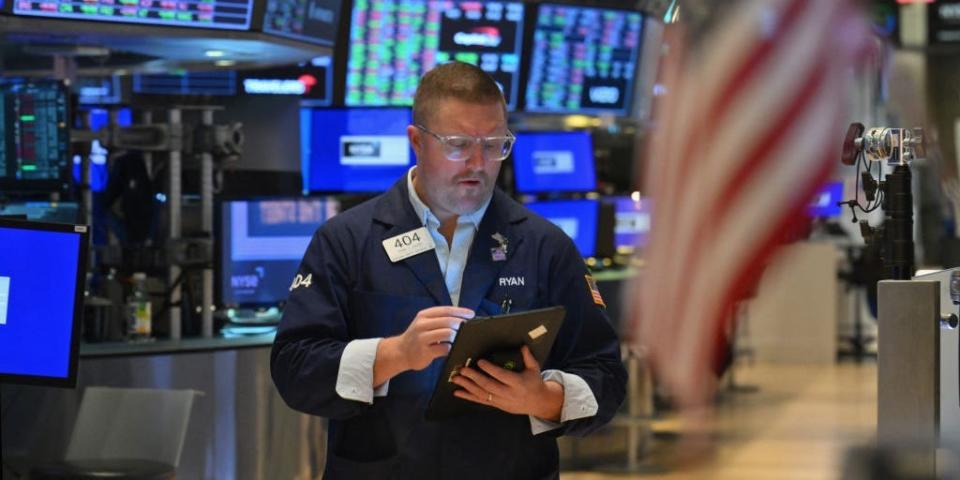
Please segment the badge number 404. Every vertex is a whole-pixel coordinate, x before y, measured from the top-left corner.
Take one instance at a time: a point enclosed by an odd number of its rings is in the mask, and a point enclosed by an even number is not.
[[[308,274],[305,278],[301,274],[297,274],[292,283],[288,291],[291,291],[300,287],[310,287],[312,283],[312,274]]]
[[[395,236],[396,240],[394,244],[394,248],[402,248],[406,246],[410,246],[421,241],[419,233],[415,232],[411,235],[406,234],[396,237]]]

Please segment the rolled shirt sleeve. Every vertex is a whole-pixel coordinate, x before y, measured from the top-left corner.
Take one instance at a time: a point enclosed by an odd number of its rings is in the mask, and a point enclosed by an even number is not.
[[[341,357],[335,389],[336,393],[344,399],[351,400],[372,404],[374,397],[383,397],[387,395],[389,385],[389,381],[378,387],[373,389],[373,372],[378,346],[382,338],[351,340],[346,346]]]
[[[562,427],[563,422],[584,418],[596,415],[598,411],[598,403],[592,391],[585,380],[577,375],[556,370],[545,370],[540,373],[544,381],[554,381],[561,384],[564,388],[564,399],[559,423],[538,418],[534,416],[529,416],[532,434],[535,435]]]

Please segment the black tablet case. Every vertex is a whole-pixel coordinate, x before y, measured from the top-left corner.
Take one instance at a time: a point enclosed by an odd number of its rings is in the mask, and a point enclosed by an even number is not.
[[[522,345],[527,345],[535,358],[541,366],[547,360],[566,313],[564,306],[556,306],[536,310],[486,317],[479,317],[462,323],[450,352],[446,359],[426,411],[426,417],[429,421],[452,417],[473,411],[492,408],[457,398],[453,394],[459,387],[451,381],[460,368],[468,365],[478,369],[476,362],[494,352],[519,351]]]

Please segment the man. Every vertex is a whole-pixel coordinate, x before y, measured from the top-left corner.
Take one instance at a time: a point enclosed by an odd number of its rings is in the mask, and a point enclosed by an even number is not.
[[[316,232],[301,264],[272,352],[272,375],[282,397],[292,408],[331,419],[324,479],[393,478],[439,479],[558,478],[558,454],[555,437],[564,434],[584,435],[609,421],[624,398],[626,375],[619,357],[619,344],[573,242],[561,230],[495,189],[495,180],[514,140],[507,128],[505,101],[496,83],[479,68],[463,63],[448,63],[423,76],[414,100],[413,125],[406,130],[418,163],[386,193],[333,218]],[[502,306],[517,311],[562,304],[568,312],[543,371],[524,347],[525,370],[516,374],[481,361],[477,368],[465,368],[455,380],[460,398],[493,408],[437,422],[424,420],[425,409],[459,324],[478,315],[499,314]],[[405,239],[420,249],[398,249],[396,241]]]

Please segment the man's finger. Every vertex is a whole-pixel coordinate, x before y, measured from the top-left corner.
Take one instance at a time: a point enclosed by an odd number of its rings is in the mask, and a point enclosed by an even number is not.
[[[457,330],[449,328],[441,328],[421,333],[420,336],[421,341],[427,344],[444,343],[452,343],[456,336]]]
[[[478,384],[469,378],[462,375],[454,376],[453,383],[459,386],[465,391],[476,397],[481,398],[479,397],[485,398],[490,393],[481,388]]]
[[[480,360],[477,365],[481,370],[501,383],[510,386],[518,385],[521,381],[517,373],[504,369],[486,360]]]
[[[430,352],[432,359],[443,357],[449,354],[451,347],[451,345],[447,343],[436,343],[428,346],[428,352]]]
[[[416,322],[416,329],[423,331],[427,331],[442,328],[446,328],[459,329],[460,324],[464,322],[464,319],[456,317],[446,316],[441,317],[426,317],[422,318]]]
[[[463,319],[472,319],[475,315],[474,311],[463,307],[445,306],[439,306],[435,307],[431,307],[418,312],[417,316],[424,317],[457,317]]]
[[[470,368],[464,368],[460,370],[460,376],[463,376],[472,381],[485,391],[500,396],[508,396],[509,392],[509,387],[474,369]]]
[[[525,369],[534,369],[539,372],[540,370],[540,366],[527,345],[522,345],[521,351],[525,365]]]
[[[481,398],[474,395],[464,390],[458,390],[453,393],[457,397],[474,403],[486,405],[492,405],[493,402],[488,402],[486,397]]]

